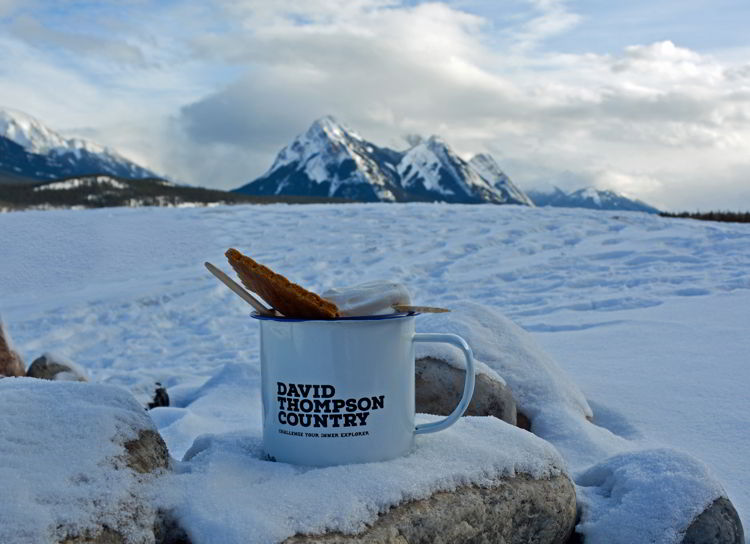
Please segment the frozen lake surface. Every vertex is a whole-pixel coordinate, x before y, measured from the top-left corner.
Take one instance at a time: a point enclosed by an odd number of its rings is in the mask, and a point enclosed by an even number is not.
[[[199,434],[260,430],[257,324],[248,318],[248,307],[202,268],[206,259],[228,270],[223,252],[231,246],[314,291],[383,278],[408,285],[414,303],[450,307],[473,301],[505,315],[529,331],[580,387],[594,410],[594,423],[643,448],[666,446],[682,450],[707,464],[735,504],[747,528],[750,524],[750,475],[746,460],[750,447],[750,225],[677,220],[636,213],[483,205],[473,206],[432,204],[358,205],[248,206],[185,209],[111,209],[0,214],[0,312],[26,362],[46,351],[56,352],[84,366],[93,380],[127,387],[145,404],[157,380],[167,386],[174,406],[152,413],[174,456],[180,459]],[[573,476],[588,468],[582,456],[567,456]],[[246,386],[243,394],[229,386],[234,378]]]

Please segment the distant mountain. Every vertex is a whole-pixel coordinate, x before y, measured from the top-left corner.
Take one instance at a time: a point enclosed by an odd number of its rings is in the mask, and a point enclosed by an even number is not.
[[[106,174],[131,179],[160,177],[153,172],[125,158],[114,151],[85,140],[74,138],[65,138],[29,115],[13,110],[0,109],[0,183],[29,183],[78,176],[97,174]]]
[[[556,187],[551,192],[529,191],[528,195],[537,206],[569,207],[607,210],[638,211],[656,214],[661,213],[658,209],[637,199],[631,199],[610,190],[602,190],[589,187],[567,193]]]
[[[491,203],[533,205],[530,199],[514,185],[489,155],[480,155],[468,162],[464,161],[437,135],[420,142],[403,152],[377,146],[344,127],[331,117],[327,116],[314,122],[306,132],[298,136],[278,154],[270,169],[266,173],[234,191],[242,194],[265,195],[301,195],[339,197],[368,202],[439,201],[461,203]]]
[[[15,184],[0,184],[0,211],[30,209],[93,208],[121,206],[133,207],[140,206],[196,206],[216,204],[261,203],[283,202],[290,203],[343,202],[339,199],[281,196],[250,196],[231,192],[178,185],[157,178],[131,179],[107,175],[95,175],[70,178],[56,181]]]

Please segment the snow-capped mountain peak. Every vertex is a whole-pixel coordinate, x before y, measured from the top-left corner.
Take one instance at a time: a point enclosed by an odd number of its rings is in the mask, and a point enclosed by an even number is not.
[[[605,190],[598,190],[592,187],[581,189],[571,194],[571,196],[575,196],[583,199],[592,201],[595,205],[602,205],[602,199],[609,197],[616,196],[614,192]]]
[[[329,115],[316,120],[311,126],[280,151],[270,169],[259,178],[237,191],[252,194],[295,194],[337,197],[374,201],[393,201],[397,199],[392,191],[398,187],[394,183],[395,169],[392,151],[374,146]]]
[[[484,172],[459,157],[457,153],[439,136],[432,136],[408,150],[399,164],[398,169],[404,188],[411,190],[422,190],[441,196],[446,200],[460,202],[487,202],[520,204],[533,206],[531,200],[511,182],[509,178],[503,173],[491,157],[486,156],[485,163],[493,165],[490,173]]]
[[[429,139],[421,142],[407,151],[397,166],[397,171],[401,178],[403,187],[409,189],[419,188],[423,190],[434,192],[447,196],[456,194],[456,189],[444,183],[440,183],[442,163],[439,155],[441,151],[439,143],[433,136]]]
[[[350,155],[347,145],[349,141],[361,141],[360,137],[349,131],[336,121],[332,116],[328,115],[318,119],[303,133],[299,135],[288,145],[280,151],[272,166],[265,175],[269,175],[280,168],[293,162],[307,162],[315,160],[308,173],[313,181],[321,182],[325,180],[327,176],[325,170],[316,167],[315,165],[329,160],[342,160],[341,154]],[[317,160],[313,159],[323,151],[324,156]]]
[[[66,138],[30,115],[11,109],[0,109],[0,178],[8,176],[23,182],[57,179],[85,175],[108,174],[132,179],[141,178],[157,178],[157,174],[133,162],[114,151],[89,141],[78,138]]]
[[[16,143],[28,151],[35,153],[47,153],[53,151],[57,152],[86,150],[92,153],[104,153],[106,149],[91,142],[77,138],[66,138],[47,127],[37,119],[25,113],[10,109],[0,109],[0,136],[7,138]]]
[[[589,187],[583,188],[567,193],[555,186],[550,192],[532,191],[529,194],[537,206],[573,207],[608,210],[639,211],[650,213],[659,213],[658,209],[642,201],[629,198],[612,190]]]
[[[530,204],[532,203],[506,179],[514,191],[508,191],[506,187],[493,186],[495,179],[486,179],[464,160],[459,157],[441,137],[435,136],[420,141],[407,150],[400,152],[370,143],[337,121],[331,116],[325,116],[313,122],[311,126],[280,151],[270,169],[259,178],[237,189],[238,192],[250,194],[290,194],[349,198],[355,200],[378,201],[397,201],[412,200],[475,203],[484,202]],[[515,198],[517,192],[522,198]]]
[[[332,115],[326,115],[313,122],[306,134],[310,137],[325,137],[332,141],[345,141],[351,139],[362,141],[362,137],[352,130],[338,122]]]

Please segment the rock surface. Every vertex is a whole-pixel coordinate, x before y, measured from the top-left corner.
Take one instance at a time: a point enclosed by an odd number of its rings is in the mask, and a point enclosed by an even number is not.
[[[685,532],[680,544],[744,544],[744,531],[738,515],[732,503],[724,496],[715,501],[698,516],[693,521]]]
[[[24,364],[19,354],[12,349],[12,344],[9,336],[1,320],[0,321],[0,378],[5,377],[16,377],[24,375]]]
[[[83,371],[72,363],[54,355],[49,353],[45,353],[33,361],[26,373],[27,377],[50,380],[71,381],[88,381]]]
[[[465,486],[451,492],[439,492],[426,499],[409,502],[392,508],[364,532],[354,535],[335,533],[320,535],[296,535],[284,541],[285,544],[459,544],[463,543],[546,544],[566,542],[575,525],[576,509],[575,491],[569,479],[564,474],[544,480],[536,480],[521,475],[497,480],[492,485],[484,487]]]
[[[155,389],[154,396],[152,401],[148,403],[148,409],[151,409],[159,407],[169,407],[170,403],[169,396],[165,387],[163,387],[161,383],[157,382],[156,383],[157,388]]]
[[[124,443],[125,453],[124,457],[125,463],[130,469],[141,474],[153,473],[159,469],[169,469],[170,459],[166,445],[164,441],[157,431],[150,429],[141,429],[138,434],[137,438]]]
[[[440,359],[429,357],[423,357],[416,360],[415,366],[416,374],[416,412],[440,415],[449,415],[459,402],[463,389],[465,371],[455,367]],[[517,424],[516,403],[508,386],[484,373],[477,373],[474,394],[465,415],[476,416],[493,416],[513,425]]]

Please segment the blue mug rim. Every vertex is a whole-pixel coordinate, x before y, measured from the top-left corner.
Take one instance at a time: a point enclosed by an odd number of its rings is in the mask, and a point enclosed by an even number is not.
[[[310,321],[330,323],[344,321],[377,321],[382,320],[397,319],[416,316],[421,314],[418,312],[406,312],[390,314],[367,316],[343,317],[332,319],[308,318],[291,318],[272,316],[266,316],[253,312],[249,317],[263,321],[296,322],[312,322]]]

